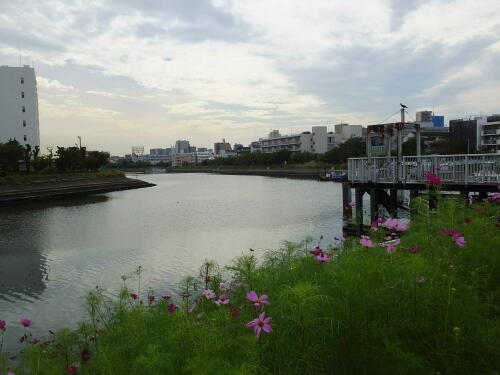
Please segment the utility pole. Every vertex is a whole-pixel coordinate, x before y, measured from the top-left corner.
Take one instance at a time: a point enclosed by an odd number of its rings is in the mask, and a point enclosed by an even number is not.
[[[79,139],[79,148],[81,151],[81,137],[79,136],[76,137]]]

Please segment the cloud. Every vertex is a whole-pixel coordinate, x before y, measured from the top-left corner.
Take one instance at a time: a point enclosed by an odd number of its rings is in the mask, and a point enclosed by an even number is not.
[[[411,111],[429,108],[433,105],[449,118],[470,110],[500,112],[486,96],[500,97],[500,17],[500,5],[497,0],[410,0],[406,1],[386,0],[317,0],[312,3],[288,0],[188,0],[180,1],[86,0],[65,1],[27,0],[0,4],[0,61],[17,65],[20,44],[24,45],[25,61],[35,61],[43,107],[42,139],[55,136],[55,131],[44,133],[45,127],[62,121],[61,113],[69,119],[73,110],[83,130],[89,129],[86,139],[92,139],[90,129],[101,135],[110,149],[126,152],[130,143],[145,142],[171,144],[178,138],[193,138],[192,142],[209,143],[227,134],[235,137],[234,141],[246,143],[265,135],[270,128],[293,128],[306,130],[309,126],[340,121],[366,124],[375,123],[394,111],[401,100],[409,105]],[[124,133],[123,127],[143,138]]]
[[[70,85],[65,85],[60,82],[59,81],[54,79],[50,79],[40,76],[36,77],[37,82],[37,86],[39,89],[46,90],[50,90],[63,91],[65,92],[74,90],[74,87]]]

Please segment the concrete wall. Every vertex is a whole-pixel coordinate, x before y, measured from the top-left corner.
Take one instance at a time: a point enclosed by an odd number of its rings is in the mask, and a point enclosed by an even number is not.
[[[0,66],[0,142],[6,142],[10,139],[16,139],[21,145],[30,144],[32,147],[40,145],[38,103],[35,73],[33,68],[25,65],[24,67],[14,67]]]

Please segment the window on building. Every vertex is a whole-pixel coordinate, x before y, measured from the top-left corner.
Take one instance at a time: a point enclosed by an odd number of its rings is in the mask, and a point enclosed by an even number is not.
[[[21,92],[21,98],[25,99],[23,98],[25,98],[25,93],[23,92]]]
[[[25,107],[26,106],[22,106],[22,112],[26,112]]]
[[[24,135],[24,141],[27,141],[27,137],[28,136]]]
[[[26,127],[26,120],[23,120],[23,127]]]
[[[21,84],[24,84],[24,79],[25,78],[21,77]]]

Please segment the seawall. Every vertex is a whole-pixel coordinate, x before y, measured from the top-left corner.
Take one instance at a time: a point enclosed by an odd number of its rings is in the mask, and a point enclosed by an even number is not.
[[[61,198],[104,193],[116,191],[142,188],[155,186],[155,184],[149,183],[141,180],[128,178],[104,178],[99,180],[77,181],[70,181],[40,184],[35,186],[31,185],[5,185],[0,187],[0,205],[16,203],[28,201]]]
[[[254,175],[258,176],[281,177],[293,178],[312,179],[317,179],[325,174],[323,171],[315,169],[243,169],[206,169],[184,168],[172,168],[167,170],[170,173],[209,173],[229,175]]]

